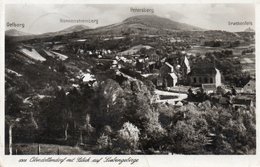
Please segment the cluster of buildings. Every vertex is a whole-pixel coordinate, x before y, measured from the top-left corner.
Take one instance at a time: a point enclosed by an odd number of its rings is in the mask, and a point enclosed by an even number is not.
[[[183,51],[179,53],[170,58],[166,56],[167,57],[162,57],[155,52],[149,52],[153,48],[147,45],[137,45],[125,51],[117,53],[114,51],[102,49],[100,50],[86,50],[79,48],[77,50],[77,55],[89,55],[98,58],[98,63],[109,63],[110,68],[119,70],[127,64],[130,64],[138,72],[144,77],[150,77],[150,80],[154,83],[157,88],[173,88],[177,86],[180,87],[188,86],[189,87],[201,87],[206,94],[215,93],[218,87],[223,87],[222,80],[221,71],[217,69],[214,63],[204,62],[190,63],[189,59],[192,55]],[[244,93],[255,94],[255,81],[251,80],[245,87],[238,91]],[[172,43],[184,42],[177,38],[171,38],[170,41]],[[141,48],[150,53],[145,54],[141,54]],[[245,100],[238,100],[238,106],[240,101],[248,101],[244,99]],[[60,47],[55,49],[61,49]],[[217,40],[215,41],[222,42]]]
[[[168,60],[164,58],[163,61],[161,59],[161,65],[157,73],[143,74],[144,77],[148,77],[152,78],[153,83],[159,88],[173,88],[177,86],[180,87],[188,86],[189,87],[201,87],[205,93],[209,94],[211,93],[215,93],[218,87],[225,87],[227,91],[231,91],[223,84],[221,72],[218,68],[216,68],[215,64],[207,61],[203,62],[198,62],[191,64],[188,59],[189,55],[183,52],[177,62],[177,64],[170,61],[165,61]],[[238,93],[249,94],[255,94],[255,80],[250,80],[243,88],[239,89]]]
[[[217,88],[217,87],[222,85],[221,78],[221,72],[217,69],[213,63],[204,62],[193,64],[190,63],[187,57],[188,56],[186,53],[182,53],[177,62],[177,63],[166,61],[166,59],[163,59],[165,60],[161,62],[161,65],[159,69],[159,73],[153,75],[157,75],[156,80],[155,78],[154,82],[157,87],[163,87],[161,88],[170,87],[174,87],[177,85],[182,85],[198,87],[202,87],[207,90],[212,90]]]

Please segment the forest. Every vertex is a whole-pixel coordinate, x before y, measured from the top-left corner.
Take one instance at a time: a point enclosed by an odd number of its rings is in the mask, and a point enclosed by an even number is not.
[[[187,102],[184,106],[178,107],[168,104],[153,103],[153,86],[139,80],[133,81],[126,80],[120,84],[111,78],[93,85],[82,83],[79,89],[73,88],[67,93],[62,89],[56,89],[55,97],[45,98],[41,100],[36,98],[32,99],[36,105],[30,106],[24,104],[21,98],[15,93],[15,89],[6,91],[6,140],[8,140],[10,133],[10,127],[13,135],[11,140],[27,143],[48,143],[69,146],[77,146],[94,154],[166,154],[170,153],[175,154],[255,154],[256,143],[255,116],[255,109],[252,107],[248,109],[241,107],[236,109],[231,106],[226,106],[212,101],[206,98],[199,102]]]

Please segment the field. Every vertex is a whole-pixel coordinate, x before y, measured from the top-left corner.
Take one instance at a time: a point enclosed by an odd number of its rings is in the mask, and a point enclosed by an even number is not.
[[[197,54],[198,53],[202,55],[206,54],[208,52],[220,51],[224,49],[223,47],[212,47],[198,46],[193,46],[193,47],[187,50],[187,52],[194,54]]]
[[[251,44],[251,45],[235,47],[233,48],[215,47],[196,46],[195,46],[192,48],[187,50],[187,52],[194,54],[198,54],[199,53],[200,55],[204,55],[208,52],[221,51],[227,49],[232,50],[233,52],[233,58],[236,59],[240,60],[240,62],[242,65],[243,71],[249,72],[251,76],[254,76],[255,74],[255,53],[253,53],[242,55],[242,51],[248,48],[254,47],[255,46]]]

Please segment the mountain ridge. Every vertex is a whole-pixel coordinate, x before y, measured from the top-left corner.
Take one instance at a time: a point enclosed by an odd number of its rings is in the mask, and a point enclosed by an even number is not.
[[[70,26],[66,28],[59,31],[49,32],[41,34],[42,35],[48,34],[57,35],[67,34],[69,33],[78,32],[83,30],[90,29],[90,27],[83,25],[72,25],[74,26]]]
[[[188,24],[175,21],[174,21],[170,19],[155,15],[136,15],[138,16],[133,16],[128,18],[124,20],[123,19],[123,23],[127,23],[129,24],[134,23],[138,23],[143,24],[148,26],[152,26],[157,28],[166,29],[181,30],[185,31],[200,30],[205,30],[201,28],[191,25]]]
[[[28,33],[14,29],[10,29],[5,31],[5,35],[10,36],[18,37],[19,36],[23,36],[34,35],[29,33]]]
[[[99,34],[97,33],[104,34],[115,34],[140,33],[142,32],[154,34],[157,33],[164,31],[164,32],[175,31],[204,31],[205,29],[187,24],[174,21],[167,18],[162,17],[155,15],[138,15],[136,16],[129,17],[118,23],[113,24],[101,27],[99,27],[95,29],[94,28],[92,32],[86,32],[88,33]]]
[[[33,34],[27,33],[20,31],[19,31],[15,29],[6,30],[5,33],[6,36],[15,37],[24,37],[22,36],[37,37],[35,38],[39,37],[52,36],[63,35],[75,32],[78,32],[83,30],[90,29],[90,27],[83,25],[73,25],[59,31],[52,32],[48,32],[40,34]]]

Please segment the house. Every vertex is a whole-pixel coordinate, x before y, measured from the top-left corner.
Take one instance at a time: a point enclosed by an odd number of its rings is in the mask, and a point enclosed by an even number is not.
[[[136,63],[136,67],[137,71],[144,71],[145,69],[145,64],[143,60],[142,59],[138,59]]]
[[[148,68],[151,73],[155,68],[156,70],[156,62],[152,61],[151,61],[149,62],[148,63]]]
[[[159,75],[156,80],[156,86],[158,87],[162,87],[163,85],[163,77],[160,75]]]
[[[178,79],[177,75],[173,72],[171,73],[169,73],[165,78],[165,87],[175,87],[178,80]]]
[[[57,44],[59,45],[54,45],[52,46],[52,50],[55,51],[63,52],[65,49],[65,45],[61,44]]]
[[[84,54],[84,50],[82,49],[78,49],[77,54]]]
[[[175,87],[178,80],[178,78],[175,73],[170,73],[164,76],[160,75],[156,78],[156,86],[159,87]]]
[[[170,40],[171,43],[174,43],[178,41],[176,39],[172,37]]]
[[[160,68],[160,73],[158,78],[157,79],[157,84],[156,84],[157,86],[170,87],[175,87],[178,80],[178,76],[176,74],[174,70],[174,67],[170,64],[167,62]]]
[[[189,77],[190,85],[195,86],[202,86],[202,84],[214,84],[216,88],[217,87],[222,85],[221,80],[221,75],[220,71],[216,68],[215,67],[213,64],[209,63],[198,63],[192,67],[190,74],[189,72]]]
[[[217,87],[216,86],[215,84],[202,84],[202,88],[204,91],[204,92],[208,94],[216,92]]]
[[[174,71],[174,67],[172,65],[167,62],[165,62],[160,69],[160,72],[162,76],[164,76],[168,74],[169,73],[173,73]]]
[[[111,67],[109,68],[112,69],[120,69],[121,67],[121,66],[118,62],[117,60],[113,60],[112,63]]]
[[[245,98],[235,98],[232,100],[233,106],[234,108],[243,107],[249,109],[247,108],[253,107],[253,101],[251,99]]]
[[[250,80],[243,88],[243,92],[246,93],[256,93],[256,89],[255,80]]]
[[[154,53],[149,56],[149,57],[151,61],[159,61],[160,60],[160,56],[158,54]]]

